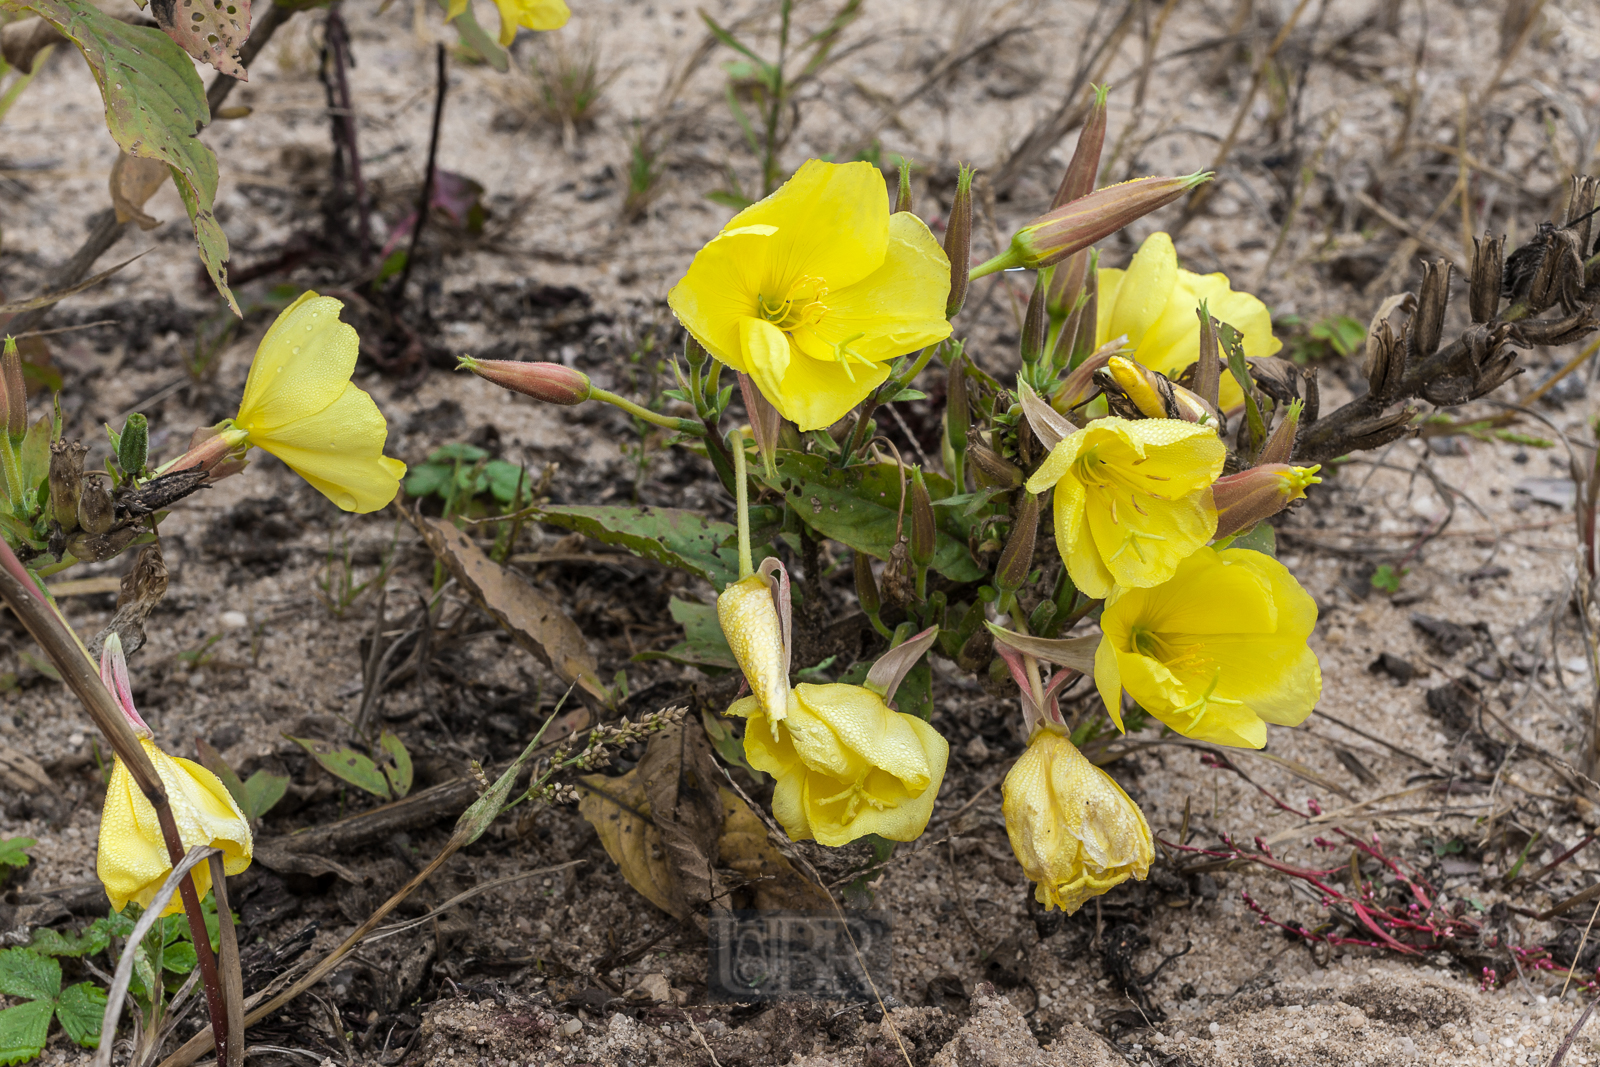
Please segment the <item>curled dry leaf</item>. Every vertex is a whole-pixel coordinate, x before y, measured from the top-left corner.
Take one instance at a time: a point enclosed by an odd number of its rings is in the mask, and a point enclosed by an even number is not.
[[[248,76],[238,54],[250,31],[250,0],[152,0],[148,8],[156,22],[167,35],[197,61],[210,64],[220,72],[247,82]]]
[[[143,212],[144,205],[170,176],[170,168],[158,159],[131,156],[122,151],[113,165],[109,181],[110,192],[118,223],[136,222],[142,230],[148,231],[159,225],[159,221]]]
[[[134,565],[122,579],[116,613],[106,627],[90,641],[89,652],[97,659],[107,637],[114,632],[119,636],[126,654],[130,656],[141,648],[146,640],[143,623],[167,591],[169,576],[158,541],[149,545],[142,550]]]
[[[653,736],[637,769],[644,782],[652,816],[680,897],[696,912],[707,903],[715,910],[728,910],[727,895],[716,868],[723,812],[717,786],[721,778],[705,732],[698,723],[675,723]]]
[[[557,604],[511,570],[493,561],[463,533],[445,521],[416,516],[411,518],[433,552],[462,587],[524,648],[593,698],[607,704],[611,699],[598,677],[598,663],[581,631]]]
[[[718,842],[719,863],[745,877],[753,892],[755,909],[759,911],[832,911],[833,903],[826,891],[805,878],[772,842],[765,824],[743,799],[726,787],[719,790],[723,811],[723,830]]]
[[[606,852],[618,866],[628,884],[656,906],[679,919],[687,919],[690,914],[687,904],[677,892],[659,833],[652,821],[644,784],[637,767],[619,777],[591,775],[580,778],[581,790],[579,812],[595,829]]]

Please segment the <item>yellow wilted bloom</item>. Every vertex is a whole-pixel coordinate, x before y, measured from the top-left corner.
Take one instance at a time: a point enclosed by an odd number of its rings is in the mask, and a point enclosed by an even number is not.
[[[515,39],[519,26],[538,31],[556,30],[564,26],[570,18],[570,10],[564,0],[495,0],[501,19],[498,41],[503,46],[509,46]],[[447,22],[454,19],[467,9],[470,0],[450,0],[446,16]]]
[[[1320,696],[1321,676],[1316,656],[1305,644],[1317,620],[1316,604],[1281,563],[1264,554],[1244,549],[1215,550],[1207,545],[1182,562],[1171,579],[1152,589],[1116,589],[1105,602],[1100,625],[1104,635],[1095,655],[1095,681],[1105,705],[1120,728],[1120,694],[1125,688],[1142,708],[1179,733],[1198,740],[1259,749],[1266,743],[1266,722],[1294,726],[1307,718]]]
[[[1037,883],[1036,899],[1048,909],[1056,907],[1071,915],[1089,899],[1132,877],[1145,880],[1154,857],[1151,832],[1140,810],[1114,779],[1083,756],[1068,738],[1048,728],[1036,729],[1027,749],[1008,773],[1003,786],[1003,813],[1013,852],[1029,878]]]
[[[1276,353],[1283,345],[1272,333],[1271,315],[1265,305],[1252,294],[1234,292],[1225,273],[1199,275],[1179,268],[1173,243],[1165,232],[1155,232],[1146,239],[1126,270],[1103,268],[1098,273],[1098,313],[1096,325],[1096,348],[1115,337],[1126,335],[1134,360],[1173,378],[1198,359],[1200,326],[1196,311],[1204,300],[1212,317],[1241,331],[1246,357],[1265,357]],[[1225,410],[1243,402],[1243,394],[1225,366],[1221,377],[1220,406]]]
[[[728,713],[747,717],[744,746],[750,764],[776,778],[772,813],[793,840],[813,839],[826,846],[840,846],[872,832],[896,842],[913,840],[925,830],[945,772],[949,749],[944,737],[918,717],[892,710],[878,693],[859,685],[803,683],[795,686],[786,719],[770,722],[753,695],[734,702]]]
[[[780,566],[769,567],[775,560],[763,561],[762,571],[729,584],[717,598],[718,621],[725,637],[753,693],[751,698],[774,728],[792,709],[795,699],[789,685],[788,625],[777,605],[788,603],[787,575]],[[775,594],[769,572],[779,573],[779,588]]]
[[[951,327],[944,314],[950,287],[950,261],[923,221],[908,212],[890,213],[882,174],[868,162],[833,164],[810,159],[775,193],[737,214],[715,239],[698,251],[683,280],[669,293],[669,304],[684,326],[714,358],[751,378],[782,415],[804,431],[832,425],[886,379],[890,360],[948,337]]]
[[[1181,560],[1213,537],[1217,520],[1209,486],[1222,469],[1226,451],[1214,427],[1170,419],[1128,420],[1112,417],[1097,419],[1058,443],[1026,484],[1033,494],[1054,486],[1055,542],[1072,579],[1088,597],[1106,597],[1114,586],[1140,587],[1156,585],[1171,577]]]
[[[119,757],[113,767],[102,816],[96,868],[114,910],[120,911],[131,901],[147,908],[173,867],[154,808],[138,787]],[[230,876],[243,872],[252,860],[252,836],[246,819],[220,780],[211,772],[193,761],[167,755],[147,737],[140,740],[162,783],[185,849],[204,844],[223,850],[224,872]],[[202,862],[191,870],[200,897],[211,888],[210,866]],[[185,911],[181,898],[175,895],[163,914],[175,914]]]
[[[364,513],[384,508],[396,495],[406,464],[382,454],[387,434],[387,422],[369,395],[349,381],[359,352],[359,337],[352,327],[339,321],[342,302],[308,291],[282,312],[262,340],[253,361],[238,414],[221,437],[258,446],[280,459],[343,510]]]

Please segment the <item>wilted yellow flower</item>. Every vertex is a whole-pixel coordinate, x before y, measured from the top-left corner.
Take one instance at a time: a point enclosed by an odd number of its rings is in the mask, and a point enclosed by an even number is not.
[[[1131,876],[1143,881],[1154,858],[1152,834],[1140,810],[1114,779],[1083,756],[1067,737],[1048,728],[1036,729],[1027,749],[1008,773],[1003,786],[1003,813],[1013,852],[1029,878],[1037,883],[1036,899],[1048,909],[1056,907],[1071,915],[1089,899],[1103,893]]]
[[[951,281],[949,260],[924,223],[909,212],[890,213],[882,174],[868,162],[833,164],[810,159],[775,193],[737,214],[716,238],[697,253],[684,278],[669,294],[669,303],[683,325],[714,358],[751,378],[782,415],[804,431],[832,425],[886,379],[890,360],[946,338],[952,329],[944,314]]]
[[[745,753],[752,766],[776,778],[772,813],[793,840],[813,839],[826,846],[840,846],[872,832],[896,842],[916,839],[926,827],[946,768],[949,743],[927,723],[917,717],[891,710],[879,694],[860,685],[803,683],[795,686],[786,719],[770,723],[754,696],[735,701],[728,713],[747,717]]]
[[[564,26],[570,18],[570,10],[564,0],[495,0],[501,19],[498,41],[503,46],[509,46],[515,39],[519,26],[538,31],[546,31],[558,29]],[[451,21],[466,10],[470,0],[450,0],[445,21]]]
[[[369,395],[350,381],[360,348],[356,330],[338,319],[342,302],[308,291],[282,312],[262,340],[252,364],[238,414],[221,437],[257,446],[279,458],[343,510],[364,513],[384,508],[396,495],[406,464],[382,454],[388,430],[385,419]]]
[[[750,687],[760,712],[774,728],[794,708],[795,698],[789,686],[788,624],[778,606],[788,604],[787,574],[774,560],[763,561],[761,571],[729,584],[717,598],[717,610],[720,627]],[[780,585],[775,594],[773,582]]]
[[[131,901],[147,908],[173,867],[154,808],[138,787],[120,758],[116,758],[105,798],[97,857],[97,875],[105,886],[112,908],[119,912]],[[224,872],[230,876],[243,872],[252,860],[252,835],[246,819],[220,780],[210,771],[192,761],[167,755],[147,737],[140,740],[162,783],[184,848],[206,844],[223,850]],[[210,864],[201,863],[191,870],[198,894],[203,897],[211,886]],[[185,911],[180,897],[175,895],[163,914],[173,914]]]
[[[1088,597],[1106,597],[1114,586],[1142,587],[1156,585],[1171,577],[1181,560],[1214,536],[1216,517],[1209,486],[1222,469],[1226,450],[1213,427],[1172,419],[1128,420],[1112,417],[1097,419],[1058,443],[1026,484],[1033,494],[1055,486],[1054,514],[1057,547],[1073,581]]]
[[[1104,635],[1095,655],[1095,684],[1119,729],[1121,692],[1125,688],[1140,706],[1175,731],[1197,740],[1260,749],[1266,742],[1266,723],[1295,726],[1309,715],[1320,696],[1321,676],[1317,659],[1306,643],[1318,617],[1315,603],[1282,564],[1265,554],[1243,549],[1216,550],[1207,545],[1182,562],[1171,579],[1152,589],[1116,589],[1105,602],[1100,624]]]
[[[1146,239],[1126,270],[1103,268],[1098,273],[1096,348],[1114,337],[1126,335],[1133,359],[1174,379],[1199,356],[1199,322],[1196,311],[1204,300],[1213,319],[1229,324],[1241,332],[1246,357],[1265,357],[1276,353],[1283,344],[1273,336],[1270,312],[1254,295],[1232,291],[1226,274],[1199,275],[1179,268],[1173,242],[1165,232],[1154,232]],[[1220,406],[1226,410],[1243,402],[1243,394],[1225,366],[1221,377]]]

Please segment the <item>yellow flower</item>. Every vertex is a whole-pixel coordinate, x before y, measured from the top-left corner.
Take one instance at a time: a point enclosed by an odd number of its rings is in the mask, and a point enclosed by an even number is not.
[[[116,758],[106,795],[98,846],[97,875],[104,884],[112,907],[119,912],[131,901],[147,908],[172,868],[154,807],[139,789],[120,758]],[[224,872],[230,876],[243,872],[252,860],[252,836],[246,819],[220,780],[205,768],[189,760],[169,756],[148,739],[140,740],[163,785],[185,849],[204,844],[222,849]],[[203,897],[211,886],[210,864],[202,863],[191,869],[198,894]],[[181,898],[175,895],[163,914],[176,914],[184,911]]]
[[[556,30],[564,26],[570,18],[570,10],[564,0],[495,0],[500,16],[501,22],[498,40],[502,46],[509,46],[515,39],[519,26],[538,31]],[[446,22],[453,20],[467,9],[470,0],[450,0],[446,16]]]
[[[814,839],[826,846],[839,846],[871,833],[896,841],[912,841],[925,830],[944,775],[949,749],[944,737],[918,717],[891,710],[879,694],[860,685],[803,683],[795,686],[786,719],[771,723],[753,695],[731,705],[728,713],[748,717],[744,746],[750,764],[776,778],[772,813],[793,840]]]
[[[364,513],[382,509],[395,497],[406,468],[402,462],[383,455],[388,425],[370,396],[349,381],[357,359],[360,338],[352,327],[339,321],[342,302],[308,291],[282,312],[262,340],[253,361],[233,431],[224,431],[223,437],[242,435],[246,442],[271,452],[343,510]]]
[[[1226,450],[1213,427],[1171,419],[1128,420],[1110,417],[1095,420],[1058,443],[1027,483],[1028,492],[1039,493],[1053,485],[1056,544],[1072,580],[1088,597],[1106,597],[1115,586],[1142,587],[1156,585],[1171,577],[1181,560],[1213,537],[1217,521],[1209,487],[1222,469]]]
[[[763,560],[761,571],[729,584],[716,599],[719,624],[750,687],[760,712],[774,727],[793,709],[795,699],[789,685],[788,623],[779,610],[779,604],[788,605],[787,576],[776,560]],[[779,573],[776,597],[769,572]]]
[[[1241,332],[1247,357],[1265,357],[1276,353],[1283,344],[1272,335],[1271,317],[1265,305],[1252,294],[1233,292],[1226,274],[1199,275],[1179,268],[1173,242],[1165,232],[1154,232],[1146,239],[1126,270],[1102,269],[1098,272],[1096,347],[1126,334],[1133,359],[1174,379],[1199,356],[1199,324],[1196,310],[1203,299],[1214,320],[1225,322]],[[1243,394],[1226,368],[1221,377],[1220,406],[1225,410],[1243,403]]]
[[[682,281],[669,293],[669,304],[687,330],[716,359],[751,378],[782,415],[804,431],[830,426],[888,377],[888,361],[948,337],[951,328],[944,315],[950,285],[949,260],[924,223],[909,212],[890,213],[882,174],[869,163],[832,164],[810,159],[775,193],[739,213],[694,259]]]
[[[1264,554],[1244,549],[1215,550],[1208,545],[1182,562],[1170,581],[1151,589],[1116,589],[1106,601],[1100,622],[1104,636],[1095,653],[1095,682],[1108,710],[1121,729],[1120,700],[1123,688],[1148,712],[1183,736],[1226,745],[1260,748],[1266,743],[1266,722],[1293,727],[1308,717],[1320,695],[1321,677],[1317,658],[1305,643],[1317,620],[1316,604],[1281,563]]]
[[[1003,809],[1007,832],[1015,855],[1027,876],[1037,884],[1036,899],[1047,907],[1073,913],[1089,899],[1103,893],[1130,877],[1145,880],[1154,857],[1151,832],[1139,808],[1110,776],[1083,756],[1068,738],[1047,728],[1036,729],[1027,749],[1008,773],[1003,786]]]

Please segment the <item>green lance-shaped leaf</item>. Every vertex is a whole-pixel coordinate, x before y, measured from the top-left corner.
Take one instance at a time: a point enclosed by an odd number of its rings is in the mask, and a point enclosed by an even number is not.
[[[302,746],[326,770],[348,783],[385,800],[390,799],[390,787],[385,774],[370,757],[351,748],[336,748],[324,742],[294,737],[284,734],[286,738]]]
[[[668,605],[672,618],[685,628],[685,639],[665,651],[648,650],[631,657],[636,661],[663,660],[699,667],[713,673],[723,673],[737,668],[737,662],[720,626],[714,605],[705,605],[672,597]]]
[[[42,16],[79,47],[96,78],[105,105],[108,130],[127,154],[156,159],[168,164],[193,226],[201,257],[212,280],[237,315],[240,310],[227,284],[228,242],[212,212],[218,182],[217,158],[195,135],[211,118],[203,86],[188,55],[161,30],[123,23],[84,0],[29,0],[28,8]]]
[[[711,519],[692,511],[674,508],[605,506],[554,506],[535,509],[533,514],[538,521],[582,533],[603,543],[623,547],[643,557],[706,579],[718,590],[738,578],[737,528],[732,524]]]

